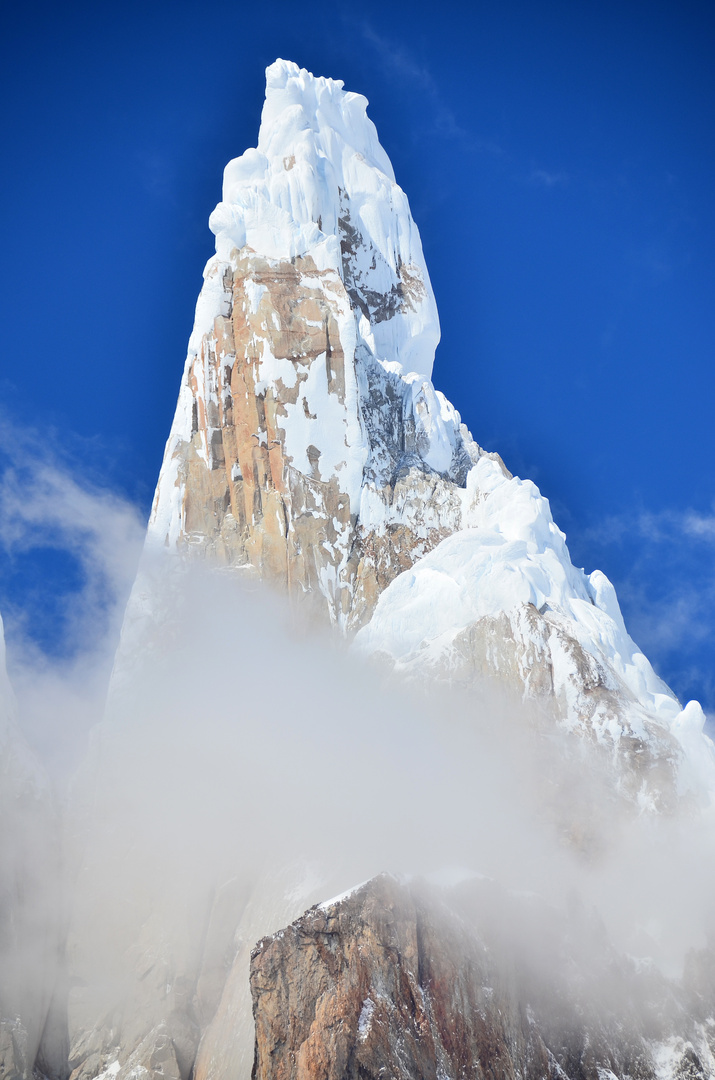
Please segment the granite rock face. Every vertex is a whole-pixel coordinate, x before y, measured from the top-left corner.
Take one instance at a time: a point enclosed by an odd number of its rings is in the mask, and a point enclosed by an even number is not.
[[[372,655],[407,678],[470,685],[492,679],[520,697],[543,703],[555,722],[610,752],[622,791],[643,809],[670,810],[683,798],[706,805],[715,786],[715,757],[697,702],[684,711],[627,633],[613,588],[603,574],[576,569],[547,502],[532,483],[511,476],[497,455],[484,452],[430,378],[440,327],[416,224],[360,97],[281,60],[267,70],[267,88],[258,144],[226,167],[222,201],[211,216],[217,251],[206,267],[175,414],[158,483],[147,538],[147,550],[259,577],[332,622],[365,655]],[[127,615],[117,669],[129,667],[145,645],[135,631],[153,600],[141,573]]]
[[[381,589],[397,574],[446,536],[460,504],[449,479],[430,473],[413,450],[414,464],[396,476],[404,455],[406,420],[398,378],[390,379],[374,361],[367,357],[357,377],[353,348],[347,354],[343,342],[355,317],[348,292],[336,270],[319,271],[309,255],[278,264],[244,250],[228,266],[212,268],[210,274],[223,273],[227,313],[216,317],[212,333],[204,336],[187,378],[193,395],[191,437],[178,440],[172,451],[177,470],[175,483],[182,496],[178,548],[190,554],[194,549],[218,566],[248,567],[293,595],[323,595],[333,621],[351,626],[368,618]],[[403,504],[403,520],[379,533],[362,524],[351,510],[350,484],[340,457],[362,441],[361,418],[390,404],[398,427],[394,433],[373,416],[371,452],[379,449],[387,460],[374,490],[383,514],[397,501]],[[463,470],[466,451],[460,446],[453,471]]]
[[[559,926],[554,912],[531,910],[529,899],[504,896],[490,883],[464,884],[450,895],[418,885],[405,887],[384,874],[337,901],[323,903],[283,930],[258,942],[251,959],[251,985],[256,1034],[253,1080],[366,1080],[370,1078],[497,1080],[603,1080],[603,1076],[655,1080],[667,1055],[672,1076],[710,1076],[715,1045],[715,1023],[708,1019],[712,998],[693,1009],[693,990],[670,984],[653,972],[645,974],[598,939],[598,926],[570,938],[582,914]],[[513,951],[506,947],[505,919],[517,918],[541,931],[545,952]]]

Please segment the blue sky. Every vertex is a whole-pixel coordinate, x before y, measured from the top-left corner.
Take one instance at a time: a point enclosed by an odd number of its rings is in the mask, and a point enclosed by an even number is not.
[[[213,249],[207,218],[219,198],[223,165],[256,141],[266,65],[280,55],[362,92],[419,225],[443,325],[433,381],[454,402],[480,444],[500,452],[511,470],[534,479],[549,498],[577,565],[603,569],[615,582],[631,632],[681,698],[698,697],[715,713],[715,426],[712,421],[715,341],[715,142],[715,35],[710,4],[553,2],[298,4],[176,1],[172,3],[37,4],[5,12],[2,46],[2,296],[5,315],[0,380],[4,463],[30,470],[46,458],[89,485],[133,502],[146,518],[174,406],[203,266]],[[10,626],[54,656],[80,647],[68,631],[68,612],[90,573],[68,531],[49,521],[1,533],[0,604]]]

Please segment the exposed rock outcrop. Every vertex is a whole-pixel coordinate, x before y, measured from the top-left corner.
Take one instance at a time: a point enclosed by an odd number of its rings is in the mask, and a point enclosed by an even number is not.
[[[452,481],[433,472],[423,463],[405,430],[417,426],[405,410],[403,380],[388,375],[367,352],[359,371],[355,364],[354,311],[345,285],[336,269],[319,270],[310,254],[276,263],[245,249],[233,253],[231,263],[211,266],[209,276],[222,275],[227,314],[216,317],[212,331],[203,336],[187,377],[192,396],[190,439],[177,435],[171,460],[177,471],[173,482],[181,495],[178,549],[188,553],[195,549],[218,566],[250,567],[291,594],[324,596],[333,621],[352,626],[368,618],[384,585],[447,535],[461,506]],[[361,471],[366,465],[363,428],[367,429],[371,454],[383,460],[373,465],[375,493],[384,516],[391,506],[395,520],[379,531],[366,526],[355,512],[355,483],[347,458],[357,458]],[[470,461],[458,435],[452,472],[463,475]],[[160,481],[155,511],[158,515],[167,481]]]
[[[661,1075],[664,1056],[669,1056],[669,1076],[710,1076],[715,1046],[715,1023],[708,1017],[713,1001],[701,1001],[693,1016],[692,995],[651,971],[639,973],[634,962],[619,956],[600,939],[598,925],[585,929],[583,913],[574,913],[561,924],[557,913],[539,909],[527,897],[509,897],[491,883],[468,883],[448,895],[422,886],[407,887],[384,875],[336,900],[319,905],[282,931],[259,942],[251,957],[251,983],[257,1037],[253,1080],[369,1080],[387,1076],[411,1080],[482,1080],[485,1076],[500,1080],[602,1080],[606,1077],[652,1080]],[[508,919],[517,919],[542,935],[538,945],[515,952],[507,946]]]
[[[684,797],[703,804],[715,786],[715,752],[701,733],[704,717],[695,704],[684,721],[679,704],[626,632],[613,588],[601,572],[588,575],[572,566],[564,538],[536,487],[510,475],[499,458],[477,446],[454,408],[429,382],[440,327],[416,225],[365,110],[366,100],[281,60],[267,71],[267,94],[257,146],[226,166],[223,198],[210,220],[217,251],[206,267],[177,407],[160,474],[148,534],[148,548],[255,574],[275,584],[303,606],[308,601],[367,653],[378,656],[408,678],[471,683],[494,678],[527,699],[541,700],[565,727],[610,751],[621,789],[641,807],[667,811]],[[131,667],[133,653],[144,648],[133,629],[152,592],[139,580],[130,606],[117,668]],[[698,768],[688,761],[697,743]]]

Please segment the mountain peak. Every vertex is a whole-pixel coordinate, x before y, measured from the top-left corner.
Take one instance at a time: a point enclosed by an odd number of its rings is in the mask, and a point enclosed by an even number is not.
[[[278,58],[266,68],[266,92],[267,96],[278,90],[284,90],[290,85],[299,94],[311,88],[313,92],[325,89],[330,93],[335,94],[343,92],[345,82],[327,77],[314,75],[306,69],[301,67],[293,61]]]
[[[367,99],[281,59],[267,69],[267,88],[258,143],[226,166],[222,201],[211,216],[217,252],[206,268],[178,404],[157,489],[148,540],[159,549],[252,572],[302,599],[308,596],[365,653],[380,655],[410,678],[443,678],[470,686],[487,677],[507,683],[519,696],[540,700],[567,727],[615,751],[623,793],[643,807],[664,809],[685,794],[707,802],[715,785],[715,756],[697,724],[680,724],[681,708],[627,633],[611,583],[573,567],[564,538],[535,485],[511,476],[497,455],[485,453],[474,441],[454,408],[428,380],[440,328],[416,225],[366,110]]]
[[[364,95],[345,91],[343,81],[314,75],[292,62],[279,59],[266,69],[266,97],[261,119],[258,148],[269,156],[281,150],[281,140],[286,148],[293,143],[299,144],[302,132],[312,132],[324,154],[329,158],[346,147],[362,155],[371,166],[380,170],[394,183],[394,174],[389,158],[380,144],[375,127],[366,114],[368,102]],[[341,144],[334,144],[337,136]]]
[[[610,581],[575,568],[547,501],[530,481],[512,477],[497,454],[483,451],[429,379],[439,323],[415,223],[360,96],[281,59],[269,68],[259,143],[226,166],[223,199],[211,217],[217,253],[208,263],[148,532],[147,557],[133,586],[103,726],[74,785],[74,820],[84,824],[68,946],[72,1080],[152,1080],[339,1075],[682,1078],[712,1075],[712,953],[680,998],[604,946],[604,926],[597,913],[587,924],[571,884],[583,883],[585,900],[609,904],[615,928],[634,923],[625,940],[648,949],[660,934],[660,912],[676,906],[679,928],[697,908],[680,902],[703,878],[660,860],[679,834],[669,831],[679,809],[713,811],[715,752],[696,702],[683,709],[629,637]],[[292,611],[308,603],[374,667],[347,676],[329,653],[285,649],[264,591],[253,606],[230,579],[261,579],[290,597]],[[381,859],[438,872],[439,893],[383,877],[342,893]],[[550,978],[540,987],[503,947],[531,936]],[[632,860],[642,907],[623,901],[634,837],[646,836],[653,855]],[[499,915],[492,946],[465,929],[465,917]],[[589,978],[596,1000],[610,1003],[589,1021],[577,993]],[[533,884],[559,897],[559,909],[539,915]],[[252,943],[257,1032],[255,1051],[248,977]],[[665,821],[669,846],[653,844],[650,827]],[[341,891],[281,932],[309,904]],[[427,692],[424,705],[404,689],[406,681]],[[395,693],[380,673],[401,675]]]
[[[309,256],[320,271],[334,270],[340,277],[364,320],[358,330],[371,352],[382,360],[399,361],[404,369],[429,377],[439,334],[439,321],[418,233],[404,191],[396,184],[392,167],[366,111],[368,101],[361,95],[344,91],[342,82],[314,76],[291,62],[279,60],[267,69],[267,88],[257,146],[228,163],[224,172],[223,198],[210,217],[210,227],[215,234],[217,258],[230,263],[233,251],[248,247],[268,259],[282,261]]]

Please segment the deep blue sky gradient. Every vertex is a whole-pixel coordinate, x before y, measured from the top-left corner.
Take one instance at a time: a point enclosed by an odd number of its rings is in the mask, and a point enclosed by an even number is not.
[[[256,142],[266,65],[281,55],[363,93],[420,229],[443,325],[434,376],[483,446],[500,451],[511,470],[534,479],[551,502],[577,565],[602,568],[616,583],[630,631],[681,698],[696,696],[715,711],[715,427],[713,420],[715,333],[715,81],[713,13],[710,4],[602,2],[362,3],[176,2],[61,4],[5,7],[2,41],[2,299],[4,311],[0,390],[6,421],[62,442],[93,481],[116,490],[148,510],[173,412],[203,266],[214,248],[206,219],[220,196],[223,165]],[[0,606],[26,603],[30,630],[49,651],[61,650],[62,604],[78,580],[66,558],[35,555],[0,564]]]

